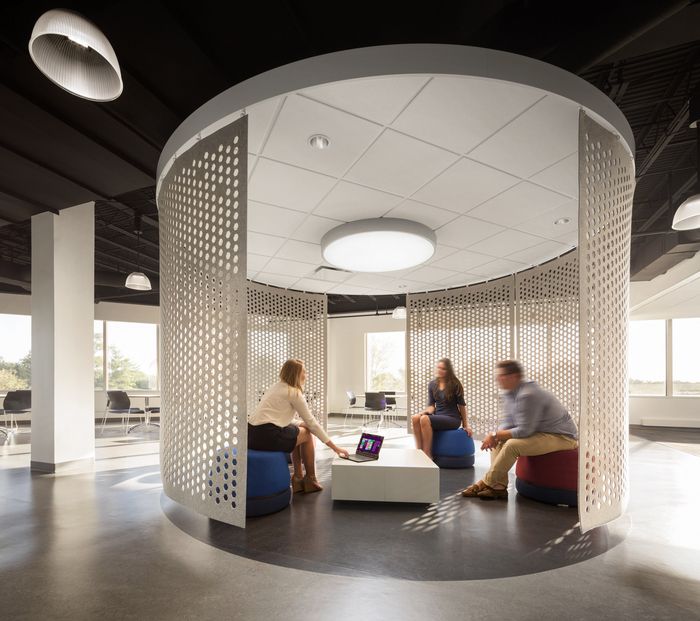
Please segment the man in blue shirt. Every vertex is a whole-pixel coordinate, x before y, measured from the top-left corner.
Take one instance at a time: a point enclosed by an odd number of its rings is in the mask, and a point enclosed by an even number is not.
[[[576,425],[567,410],[554,396],[531,381],[524,381],[522,369],[518,362],[511,360],[503,360],[496,365],[496,379],[503,392],[503,418],[498,430],[487,434],[480,449],[491,451],[491,467],[484,479],[466,488],[461,494],[466,497],[478,497],[485,500],[507,499],[508,473],[520,455],[535,456],[557,451],[573,449],[578,446]]]

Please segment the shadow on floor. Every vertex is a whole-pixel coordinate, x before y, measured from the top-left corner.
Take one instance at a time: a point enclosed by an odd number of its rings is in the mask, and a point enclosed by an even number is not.
[[[577,526],[578,518],[576,509],[549,506],[512,494],[508,502],[485,502],[478,499],[463,499],[458,491],[475,480],[475,470],[441,470],[441,501],[431,505],[343,502],[330,500],[330,458],[318,463],[320,478],[326,489],[322,493],[296,496],[291,507],[272,515],[248,519],[246,529],[241,529],[203,517],[162,496],[161,506],[171,522],[198,540],[243,557],[282,566],[324,573],[356,576],[369,575],[421,581],[476,580],[531,574],[578,563],[603,553],[622,541],[623,535],[613,535],[604,527],[582,535]]]

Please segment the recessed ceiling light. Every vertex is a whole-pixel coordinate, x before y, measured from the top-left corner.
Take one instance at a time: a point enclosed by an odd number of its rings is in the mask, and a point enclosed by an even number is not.
[[[327,232],[321,240],[323,256],[331,265],[357,272],[389,272],[416,266],[428,260],[435,253],[436,241],[435,233],[429,228],[414,221],[394,218],[373,218],[343,224]]]
[[[570,223],[571,219],[567,217],[563,217],[554,221],[555,226],[556,225],[564,225]]]
[[[325,149],[329,147],[330,143],[329,139],[325,135],[319,134],[314,134],[309,139],[309,145],[313,148],[321,150]]]

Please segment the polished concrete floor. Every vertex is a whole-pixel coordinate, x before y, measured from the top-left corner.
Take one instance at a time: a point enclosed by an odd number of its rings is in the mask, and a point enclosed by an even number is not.
[[[95,472],[54,477],[30,475],[27,432],[0,450],[0,619],[332,619],[352,617],[379,619],[700,619],[700,494],[700,456],[692,450],[700,445],[700,431],[658,432],[633,428],[631,446],[632,497],[628,514],[608,527],[578,542],[571,510],[541,506],[513,495],[506,504],[454,499],[452,493],[465,479],[482,474],[486,461],[479,459],[475,473],[452,473],[442,481],[443,501],[427,508],[333,507],[328,492],[298,499],[288,511],[254,521],[244,533],[197,517],[163,497],[158,471],[157,432],[126,437],[116,427],[99,438]],[[337,443],[351,444],[355,436],[334,429]],[[329,454],[319,453],[319,465],[329,462]]]

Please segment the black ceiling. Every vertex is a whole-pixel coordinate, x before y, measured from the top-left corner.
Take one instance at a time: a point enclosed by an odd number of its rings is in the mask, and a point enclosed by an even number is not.
[[[695,181],[695,149],[685,106],[690,92],[700,81],[700,3],[668,0],[562,2],[558,0],[491,0],[433,3],[272,1],[251,3],[161,1],[157,2],[63,2],[60,6],[82,12],[105,32],[119,57],[125,92],[115,101],[101,105],[76,98],[53,85],[34,67],[26,48],[36,18],[56,5],[44,2],[3,3],[0,13],[0,291],[25,291],[30,255],[29,217],[42,211],[59,209],[96,199],[96,299],[158,304],[158,295],[127,292],[119,281],[136,264],[133,212],[143,214],[142,269],[158,284],[158,221],[153,184],[158,155],[171,133],[188,114],[224,89],[258,73],[309,56],[363,46],[397,43],[426,42],[483,46],[525,54],[578,73],[612,97],[628,117],[637,141],[638,184],[635,200],[632,274],[641,279],[700,249],[700,239],[669,233],[672,208],[690,192]],[[356,296],[330,296],[331,312],[393,307],[402,298],[395,296],[363,299]]]

